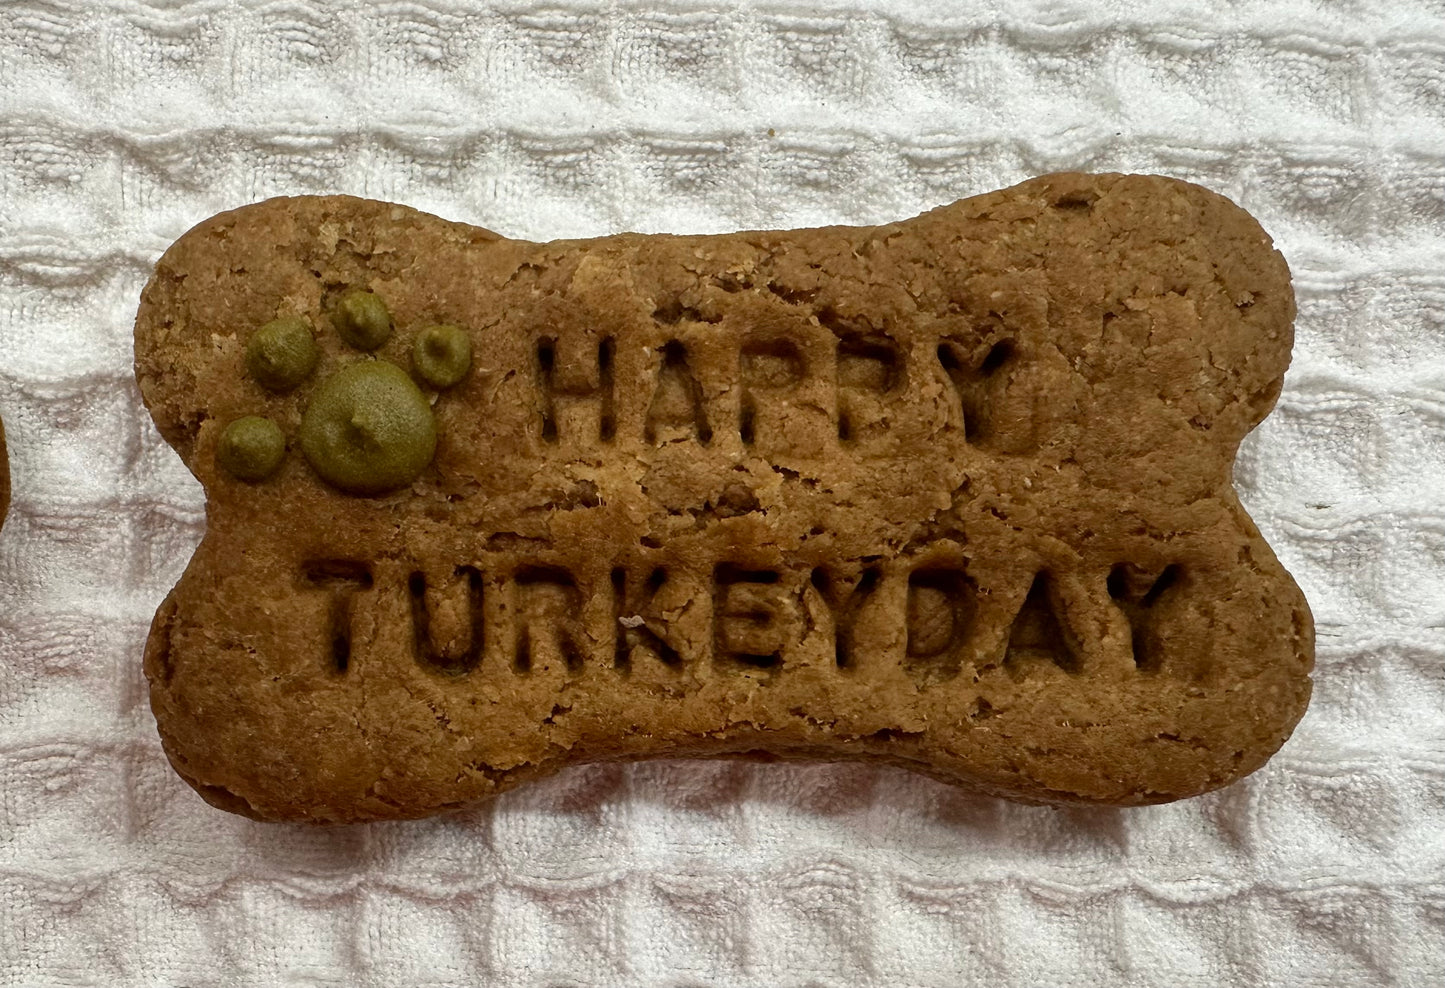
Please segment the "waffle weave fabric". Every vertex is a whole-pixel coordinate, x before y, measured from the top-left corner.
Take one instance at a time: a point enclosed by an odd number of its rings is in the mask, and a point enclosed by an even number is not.
[[[0,401],[14,472],[13,508],[0,537],[0,985],[217,986],[349,985],[642,986],[1429,985],[1445,983],[1445,8],[1433,0],[1329,4],[1312,0],[872,2],[521,3],[117,0],[0,2]],[[1063,168],[1157,172],[1196,181],[1236,199],[1269,229],[1293,268],[1300,309],[1296,358],[1277,411],[1243,446],[1236,477],[1246,504],[1311,601],[1320,631],[1315,702],[1293,739],[1265,769],[1225,792],[1136,811],[1028,808],[969,795],[893,769],[664,762],[576,768],[456,818],[325,830],[254,823],[208,808],[165,764],[139,666],[148,622],[204,530],[202,492],[151,425],[131,376],[131,320],[149,268],[169,242],[210,213],[276,194],[342,192],[394,200],[521,238],[881,222]]]

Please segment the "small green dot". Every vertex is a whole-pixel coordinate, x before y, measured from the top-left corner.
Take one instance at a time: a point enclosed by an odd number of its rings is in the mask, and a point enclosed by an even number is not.
[[[343,340],[352,346],[365,351],[375,350],[387,341],[392,331],[392,323],[389,311],[383,300],[372,292],[360,289],[349,289],[338,299],[332,314],[332,321]]]
[[[246,416],[230,423],[222,433],[216,452],[216,458],[221,467],[239,479],[251,483],[262,481],[272,475],[280,466],[285,454],[285,440],[280,428],[269,419],[257,416]]]
[[[348,493],[367,495],[382,494],[411,484],[432,461],[437,441],[435,421],[427,398],[402,368],[383,360],[364,360],[341,369],[319,384],[303,417],[300,429],[301,448],[308,462],[323,480]]]
[[[413,365],[418,375],[428,384],[437,389],[445,389],[457,384],[466,374],[470,367],[472,352],[470,337],[460,328],[453,325],[436,325],[423,329],[418,335],[412,351]]]
[[[262,386],[274,392],[286,392],[297,386],[314,370],[319,358],[319,351],[308,323],[299,317],[291,316],[279,318],[265,324],[253,334],[247,345],[245,361],[248,372]]]

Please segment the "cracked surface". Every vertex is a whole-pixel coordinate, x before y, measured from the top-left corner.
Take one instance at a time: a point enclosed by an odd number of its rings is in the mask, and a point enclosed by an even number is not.
[[[1228,479],[1238,442],[1272,408],[1290,354],[1294,305],[1285,264],[1249,215],[1202,188],[1156,177],[1048,175],[888,226],[691,237],[623,235],[590,241],[527,244],[389,204],[341,197],[270,200],[206,220],[167,251],[145,291],[136,327],[136,376],[158,426],[207,489],[208,534],[153,625],[145,662],[160,731],[175,768],[216,806],[263,818],[339,821],[418,816],[458,806],[575,761],[763,752],[785,757],[878,759],[1014,799],[1136,804],[1199,794],[1256,769],[1286,738],[1308,703],[1314,636],[1306,603],[1238,503]],[[441,436],[433,462],[407,490],[361,498],[326,487],[293,455],[267,483],[247,486],[217,471],[213,448],[226,421],[264,413],[294,436],[303,398],[266,392],[242,374],[247,335],[282,310],[325,324],[327,297],[356,288],[385,297],[397,330],[376,355],[404,366],[417,328],[448,323],[471,334],[473,371],[435,409]],[[336,333],[318,333],[323,374],[344,357]]]

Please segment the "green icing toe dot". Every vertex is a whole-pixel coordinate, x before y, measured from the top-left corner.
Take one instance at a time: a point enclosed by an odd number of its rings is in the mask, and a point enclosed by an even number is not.
[[[230,423],[222,433],[215,454],[220,466],[238,479],[252,483],[261,481],[272,475],[280,465],[285,455],[285,440],[280,428],[269,419],[257,416],[246,416]]]
[[[403,369],[389,362],[368,360],[342,368],[320,384],[303,416],[300,431],[301,446],[306,459],[323,480],[348,493],[367,495],[381,494],[408,485],[416,479],[432,460],[436,445],[436,426],[428,400]]]
[[[338,300],[332,314],[333,324],[345,342],[356,348],[369,351],[379,348],[391,335],[392,323],[389,311],[383,300],[374,293],[359,289],[352,289],[345,292]]]
[[[451,387],[459,382],[470,368],[472,350],[470,338],[462,329],[453,325],[435,325],[422,330],[417,336],[412,353],[413,365],[417,373],[426,383],[439,390]]]
[[[276,319],[260,327],[252,336],[246,348],[245,362],[248,373],[264,387],[275,392],[284,392],[296,387],[314,370],[319,358],[319,351],[309,326],[302,318],[291,316]]]

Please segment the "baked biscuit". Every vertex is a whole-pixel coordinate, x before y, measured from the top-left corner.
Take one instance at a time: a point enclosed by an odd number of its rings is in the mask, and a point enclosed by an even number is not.
[[[391,204],[344,197],[271,199],[205,220],[165,252],[144,292],[136,326],[136,376],[156,424],[206,489],[208,533],[153,623],[144,663],[164,747],[177,771],[215,806],[263,819],[336,822],[419,816],[466,804],[572,763],[650,757],[745,755],[883,761],[999,796],[1034,801],[1143,805],[1203,793],[1257,769],[1287,738],[1309,700],[1314,635],[1307,603],[1240,505],[1230,481],[1237,444],[1273,407],[1290,355],[1294,306],[1286,264],[1250,215],[1201,187],[1159,177],[1055,174],[884,226],[702,236],[620,235],[585,241],[526,243]]]

